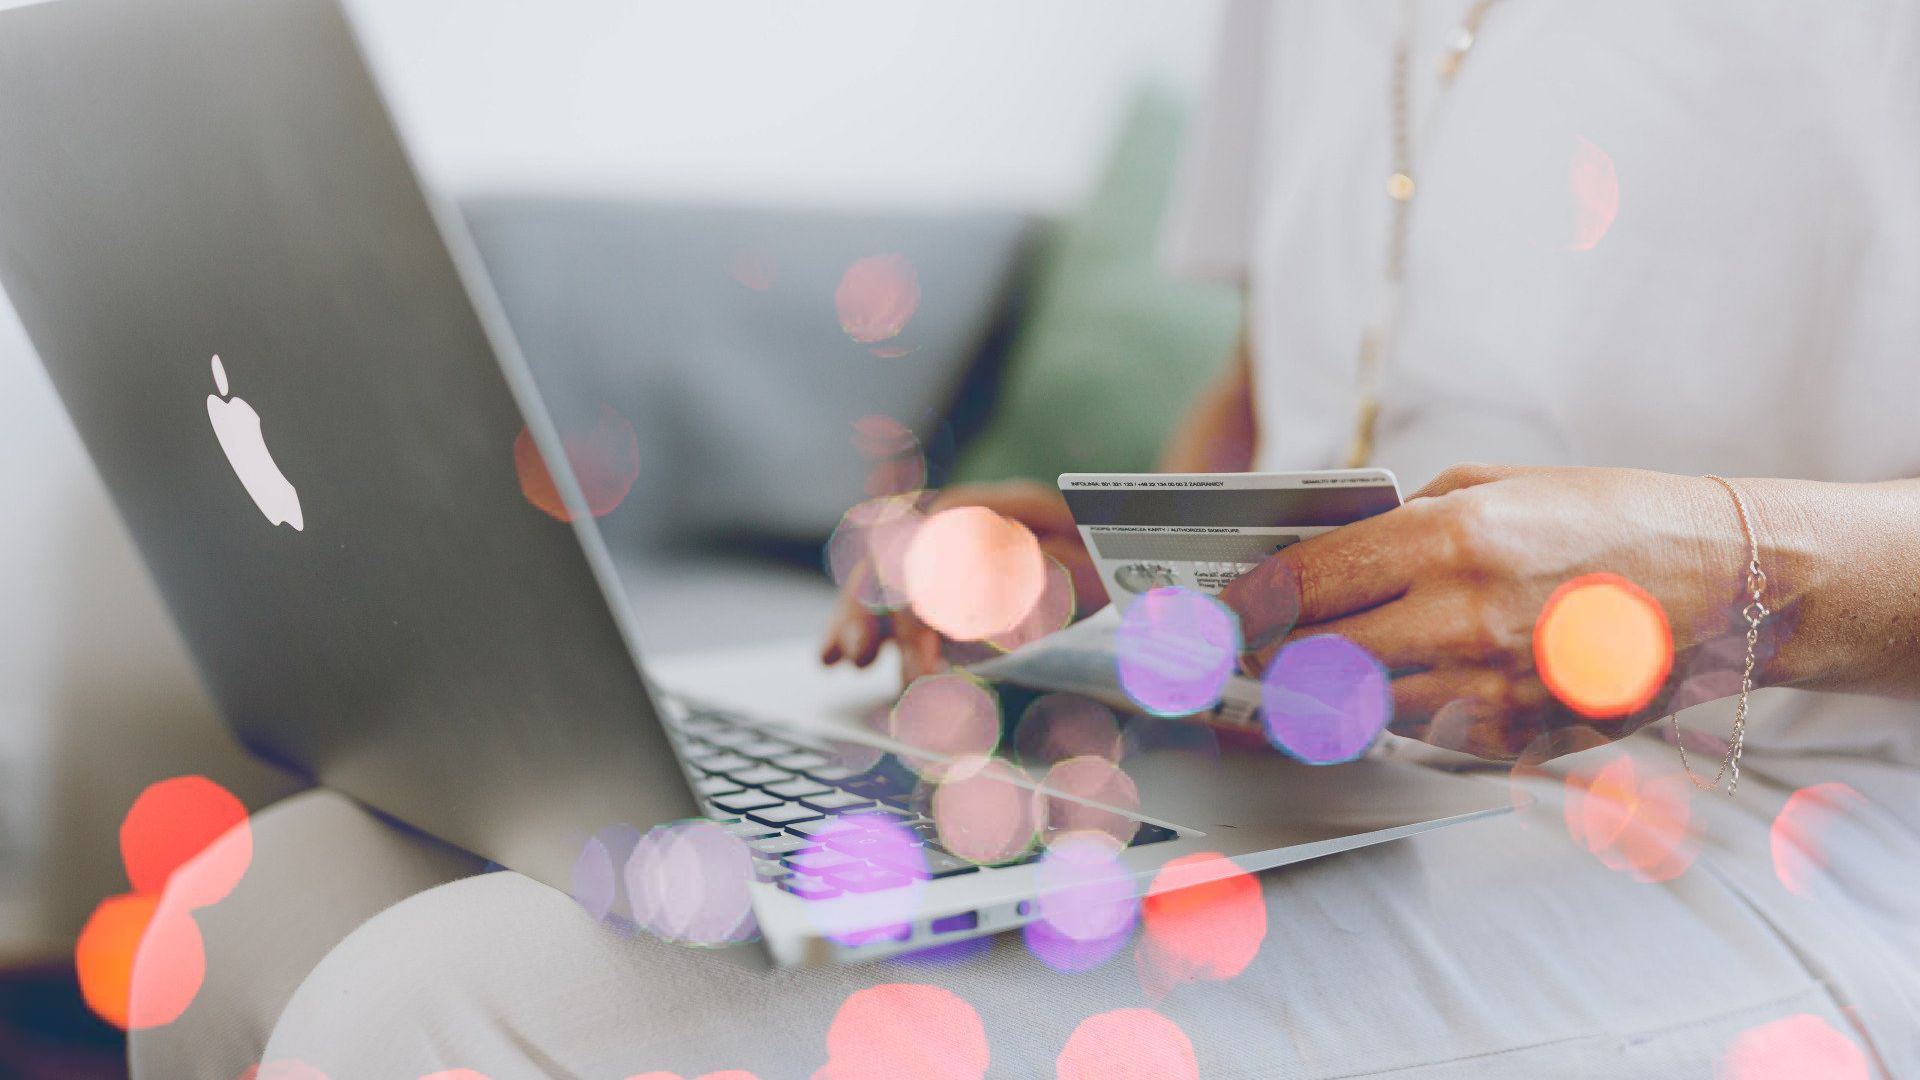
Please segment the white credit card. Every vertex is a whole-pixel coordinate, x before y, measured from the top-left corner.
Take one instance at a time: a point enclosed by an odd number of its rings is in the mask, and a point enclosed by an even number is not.
[[[1274,553],[1301,540],[1395,508],[1402,502],[1395,476],[1385,469],[1269,473],[1063,474],[1057,481],[1112,602],[1123,611],[1140,595],[1158,587],[1179,586],[1213,595]]]
[[[1402,503],[1396,481],[1389,470],[1368,469],[1313,472],[1206,474],[1066,474],[1058,482],[1114,604],[1091,617],[1015,651],[969,667],[976,674],[1045,691],[1078,693],[1126,710],[1133,707],[1116,674],[1116,636],[1121,612],[1152,587],[1182,586],[1212,595],[1276,551],[1301,540],[1389,510]],[[1235,674],[1228,679],[1217,705],[1190,718],[1225,728],[1259,730],[1260,681]]]

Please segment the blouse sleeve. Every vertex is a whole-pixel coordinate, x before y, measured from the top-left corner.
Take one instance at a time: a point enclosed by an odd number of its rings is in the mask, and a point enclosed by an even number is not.
[[[1221,17],[1219,42],[1203,108],[1190,125],[1161,240],[1162,262],[1176,276],[1238,284],[1245,281],[1255,223],[1257,179],[1271,7],[1267,0],[1230,0]]]

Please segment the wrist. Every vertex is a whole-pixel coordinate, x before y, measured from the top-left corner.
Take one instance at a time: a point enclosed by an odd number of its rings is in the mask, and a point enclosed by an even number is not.
[[[1733,480],[1745,498],[1759,551],[1759,565],[1766,577],[1762,601],[1769,611],[1762,629],[1761,664],[1756,668],[1755,685],[1791,686],[1826,683],[1839,677],[1846,660],[1845,650],[1825,634],[1804,635],[1797,631],[1823,618],[1822,603],[1830,593],[1828,577],[1834,564],[1822,541],[1822,531],[1816,509],[1823,484],[1808,481],[1773,479]]]

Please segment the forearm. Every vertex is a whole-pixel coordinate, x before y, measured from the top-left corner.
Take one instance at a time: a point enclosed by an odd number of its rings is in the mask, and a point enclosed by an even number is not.
[[[1244,471],[1251,468],[1255,435],[1251,388],[1251,360],[1244,336],[1229,366],[1193,401],[1164,445],[1158,467],[1164,472],[1225,472]]]
[[[1735,480],[1747,498],[1760,546],[1760,564],[1767,576],[1765,602],[1771,610],[1777,651],[1759,670],[1759,683],[1920,698],[1920,479],[1868,484],[1854,484],[1785,480]],[[1746,555],[1743,539],[1739,548],[1725,551],[1730,580],[1742,580]],[[1735,508],[1722,490],[1722,513],[1731,518]]]

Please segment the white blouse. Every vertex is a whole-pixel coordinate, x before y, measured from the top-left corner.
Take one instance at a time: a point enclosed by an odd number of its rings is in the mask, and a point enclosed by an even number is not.
[[[1414,196],[1397,337],[1383,361],[1376,463],[1395,469],[1409,491],[1454,461],[1632,466],[1678,473],[1872,480],[1920,475],[1920,8],[1907,0],[1809,4],[1786,0],[1495,0],[1450,90],[1442,93],[1437,64],[1471,0],[1236,0],[1226,13],[1211,107],[1199,125],[1167,238],[1170,259],[1181,272],[1243,282],[1249,292],[1260,469],[1335,466],[1354,428],[1359,343],[1386,298],[1394,44],[1409,34]],[[1757,696],[1751,745],[1889,755],[1920,763],[1920,709],[1910,704],[1771,690]],[[1723,700],[1682,719],[1723,732],[1731,705]]]

